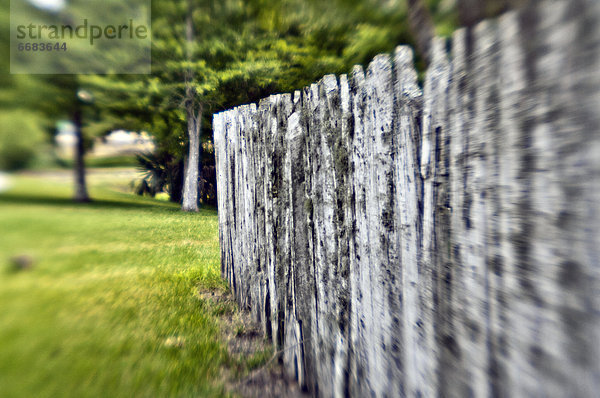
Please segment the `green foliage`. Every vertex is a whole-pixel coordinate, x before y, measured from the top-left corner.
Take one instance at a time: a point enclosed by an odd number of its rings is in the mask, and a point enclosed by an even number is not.
[[[376,53],[391,52],[397,44],[414,44],[408,27],[406,0],[225,0],[221,1],[199,0],[152,1],[152,75],[64,75],[36,76],[8,75],[8,1],[0,0],[5,5],[0,12],[0,24],[7,29],[0,29],[0,41],[6,56],[0,58],[3,73],[0,73],[0,109],[32,109],[43,116],[42,127],[52,133],[57,119],[71,119],[77,105],[75,93],[81,87],[94,94],[95,103],[84,107],[83,130],[86,141],[119,128],[150,132],[155,138],[160,150],[179,160],[185,158],[188,143],[185,108],[187,86],[196,92],[194,98],[204,106],[201,142],[211,142],[211,114],[243,103],[254,102],[275,92],[290,92],[318,80],[322,75],[347,73],[354,64],[366,65]],[[456,25],[456,0],[425,0],[433,17],[438,34],[449,35]],[[193,43],[186,40],[186,19],[189,14],[193,22]],[[207,156],[201,161],[205,167],[214,164],[213,156]]]
[[[134,193],[138,195],[148,195],[153,197],[158,193],[165,191],[169,194],[169,200],[176,203],[181,202],[181,194],[183,182],[183,162],[175,158],[167,152],[157,151],[156,153],[138,154],[136,157],[138,164],[138,168],[143,175],[135,184],[134,189]]]
[[[0,113],[0,170],[15,170],[27,167],[38,153],[46,138],[39,115],[34,113],[21,110],[15,110],[15,111]]]

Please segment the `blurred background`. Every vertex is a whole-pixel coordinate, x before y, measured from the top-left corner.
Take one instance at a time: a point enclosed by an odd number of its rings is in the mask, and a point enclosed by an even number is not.
[[[74,151],[84,151],[87,167],[139,167],[148,172],[148,178],[137,180],[132,187],[136,192],[153,195],[164,191],[173,202],[180,202],[183,177],[183,163],[188,150],[186,107],[186,81],[191,80],[202,105],[201,130],[200,201],[215,204],[214,169],[210,122],[213,113],[240,104],[256,101],[270,94],[297,90],[329,73],[346,73],[356,64],[366,65],[377,53],[391,52],[398,44],[411,44],[417,49],[417,66],[422,72],[427,62],[427,44],[432,33],[446,37],[460,24],[471,24],[484,17],[496,15],[511,7],[510,1],[463,1],[462,7],[454,0],[346,0],[322,1],[306,0],[198,1],[152,2],[152,73],[148,75],[10,75],[9,70],[9,0],[1,0],[0,61],[0,169],[5,171],[67,169],[76,165]],[[70,0],[33,0],[21,1],[34,12],[55,14],[79,9],[79,15],[93,12],[93,3]],[[192,36],[185,36],[188,22],[193,26]],[[87,94],[91,100],[83,101],[77,92]],[[83,144],[77,145],[79,130]]]

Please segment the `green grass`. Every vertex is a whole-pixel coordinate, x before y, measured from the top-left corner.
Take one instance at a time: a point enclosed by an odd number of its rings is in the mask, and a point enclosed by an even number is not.
[[[219,330],[218,310],[198,297],[198,289],[226,289],[226,285],[220,277],[216,211],[210,209],[194,214],[181,213],[176,205],[95,187],[91,191],[94,203],[77,205],[70,201],[71,187],[65,183],[45,182],[39,178],[19,177],[10,191],[0,194],[0,397],[121,397],[226,396],[221,375],[231,361]],[[9,258],[26,253],[34,259],[33,269],[14,271]],[[248,366],[254,366],[255,358],[249,358]]]
[[[114,155],[116,156],[100,157],[96,157],[86,156],[85,162],[87,168],[103,168],[126,167],[137,167],[138,163],[135,155]],[[59,158],[57,161],[60,167],[69,169],[73,167],[73,160],[70,158]]]

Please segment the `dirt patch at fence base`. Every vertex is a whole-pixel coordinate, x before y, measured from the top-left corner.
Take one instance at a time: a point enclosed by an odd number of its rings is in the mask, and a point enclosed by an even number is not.
[[[287,378],[280,362],[280,353],[273,353],[270,342],[266,341],[260,326],[253,321],[249,312],[239,310],[233,298],[229,293],[219,290],[202,290],[198,292],[198,297],[220,315],[221,321],[221,332],[227,344],[228,352],[232,360],[229,369],[224,371],[223,377],[228,392],[241,397],[252,397],[269,398],[274,397],[293,398],[310,397],[307,393],[303,392],[296,382]],[[250,369],[245,369],[241,366],[242,360],[255,355],[267,355],[257,367]]]
[[[248,380],[234,385],[234,389],[229,390],[244,397],[274,397],[292,398],[309,397],[309,395],[301,391],[297,384],[287,381],[281,365],[277,365],[267,368],[261,369],[257,372]]]

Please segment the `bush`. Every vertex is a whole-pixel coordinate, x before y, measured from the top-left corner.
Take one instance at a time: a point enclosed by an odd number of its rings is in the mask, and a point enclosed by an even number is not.
[[[180,203],[182,198],[183,183],[184,175],[184,161],[164,152],[159,151],[155,153],[138,154],[136,157],[138,164],[138,170],[142,173],[142,177],[133,184],[134,193],[138,195],[148,195],[153,197],[163,192],[167,193],[170,201]],[[199,170],[198,186],[199,192],[198,200],[200,204],[217,205],[216,188],[216,172],[214,164],[210,165],[203,165]]]
[[[134,192],[138,195],[149,195],[153,197],[160,192],[167,191],[170,202],[180,203],[181,199],[183,184],[183,161],[174,157],[168,153],[160,151],[156,153],[137,154],[138,169],[143,174],[134,187]]]
[[[26,168],[41,150],[45,141],[46,135],[42,127],[41,118],[34,113],[25,111],[11,111],[9,112],[0,113],[0,170],[6,170],[11,171]]]

